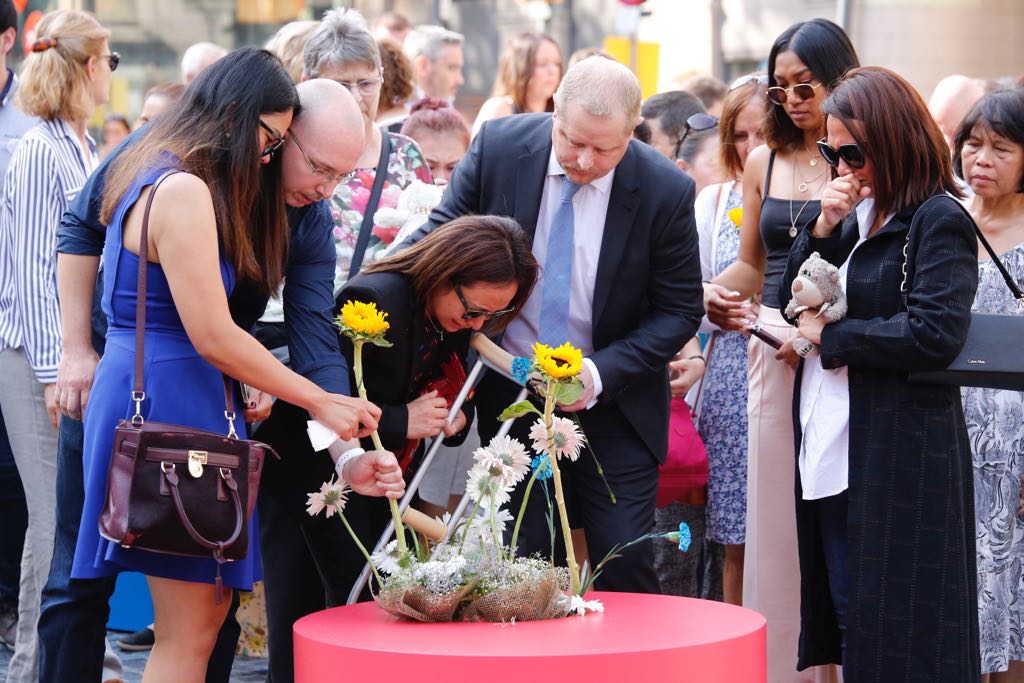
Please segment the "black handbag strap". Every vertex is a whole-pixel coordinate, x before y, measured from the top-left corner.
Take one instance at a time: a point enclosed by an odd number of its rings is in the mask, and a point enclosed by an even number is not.
[[[134,385],[131,398],[135,403],[135,414],[132,418],[132,424],[140,425],[144,422],[141,412],[141,404],[145,400],[144,381],[144,350],[145,340],[148,257],[148,232],[150,212],[157,189],[165,179],[172,175],[183,171],[179,169],[170,169],[159,176],[152,186],[145,205],[142,222],[138,260],[134,378]],[[225,417],[229,424],[228,437],[237,438],[234,422],[235,417],[233,399],[229,380],[222,372],[225,400]]]
[[[373,227],[373,218],[378,206],[384,183],[387,176],[389,158],[391,153],[392,143],[390,134],[385,131],[381,131],[381,145],[380,156],[376,170],[374,180],[350,264],[348,279],[352,278],[359,272]]]
[[[1024,294],[999,258],[970,214],[961,203],[953,199],[953,202],[967,218],[970,222],[978,239],[981,243],[1002,276],[1007,286],[1019,305],[1024,306]],[[903,251],[903,278],[900,288],[903,307],[907,309],[909,291],[908,284],[909,277],[908,272],[908,253],[912,238],[915,222],[912,218],[910,229],[909,227]],[[933,196],[924,202],[915,212],[915,216],[930,203],[948,195],[943,194]]]

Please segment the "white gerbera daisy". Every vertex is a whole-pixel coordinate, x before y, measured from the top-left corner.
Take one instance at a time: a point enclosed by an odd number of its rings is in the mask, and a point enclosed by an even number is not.
[[[558,458],[567,457],[572,461],[577,460],[586,441],[585,437],[578,429],[574,421],[568,418],[560,417],[553,417],[553,426],[556,454]],[[548,441],[547,430],[542,419],[538,418],[531,428],[529,435],[533,443],[533,447],[538,454],[546,454],[550,452],[550,446]]]
[[[333,476],[331,481],[323,483],[319,491],[307,494],[307,514],[314,516],[325,510],[328,518],[336,512],[341,513],[345,507],[350,489],[346,481],[337,482]]]
[[[397,573],[400,569],[399,561],[402,557],[397,547],[397,540],[393,540],[382,549],[372,554],[371,559],[379,571],[388,574],[392,574]]]
[[[489,469],[476,465],[468,473],[466,490],[470,499],[483,505],[489,505],[492,501],[495,506],[499,507],[510,500],[510,494],[501,477],[492,475]]]
[[[592,600],[588,601],[577,595],[572,595],[570,604],[569,613],[575,613],[583,617],[588,612],[603,612],[604,608],[603,603],[599,600]]]
[[[486,447],[478,448],[474,453],[474,458],[481,467],[488,469],[492,476],[500,476],[505,484],[513,485],[521,481],[528,473],[531,460],[524,445],[517,440],[508,436],[494,437]]]

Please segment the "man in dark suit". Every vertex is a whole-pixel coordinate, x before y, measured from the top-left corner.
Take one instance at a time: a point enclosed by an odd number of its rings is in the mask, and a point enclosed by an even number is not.
[[[532,250],[545,272],[500,342],[512,354],[527,356],[535,340],[556,345],[568,340],[586,356],[581,376],[586,391],[575,404],[560,407],[563,412],[577,412],[591,450],[574,462],[561,462],[572,526],[584,528],[591,562],[597,564],[614,545],[630,541],[653,529],[659,463],[666,459],[669,405],[668,362],[695,333],[703,313],[697,238],[693,215],[694,183],[654,150],[630,138],[640,120],[640,86],[634,75],[618,62],[595,56],[579,63],[566,74],[555,97],[555,113],[511,116],[486,123],[456,170],[445,197],[413,241],[440,224],[469,213],[512,215],[533,238]],[[650,543],[634,545],[604,570],[595,586],[602,590],[659,592]],[[481,438],[485,442],[497,432],[499,411],[513,401],[518,387],[490,372],[476,390]],[[546,520],[548,506],[540,487],[535,487],[520,534],[519,553],[550,552],[552,545]],[[521,420],[511,432],[527,444],[528,421]],[[599,461],[612,497],[595,463]],[[519,509],[514,497],[509,509]]]

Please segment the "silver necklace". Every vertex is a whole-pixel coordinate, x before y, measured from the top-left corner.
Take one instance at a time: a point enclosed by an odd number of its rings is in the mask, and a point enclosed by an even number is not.
[[[825,172],[824,170],[809,180],[803,175],[802,171],[799,167],[799,158],[797,153],[795,161],[794,168],[799,175],[801,180],[797,188],[802,194],[808,191],[810,183],[816,183],[824,176]],[[817,159],[812,157],[810,165],[815,167]],[[804,150],[806,151],[806,146],[804,146]]]
[[[801,206],[795,217],[793,215],[793,208],[794,200],[790,198],[789,203],[790,229],[788,233],[791,239],[797,236],[798,231],[796,226],[803,211],[809,202],[811,197],[808,197]],[[796,185],[796,167],[799,160],[796,158],[793,168],[791,188]]]

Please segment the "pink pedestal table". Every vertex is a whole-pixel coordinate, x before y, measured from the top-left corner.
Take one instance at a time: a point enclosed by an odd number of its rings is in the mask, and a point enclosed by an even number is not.
[[[603,601],[606,612],[555,620],[509,623],[456,623],[424,624],[401,620],[368,603],[330,609],[299,619],[294,627],[295,683],[323,683],[327,681],[442,681],[449,683],[537,683],[550,681],[617,682],[765,683],[766,679],[766,620],[757,612],[717,602],[669,596],[619,593],[594,593],[587,596]]]

